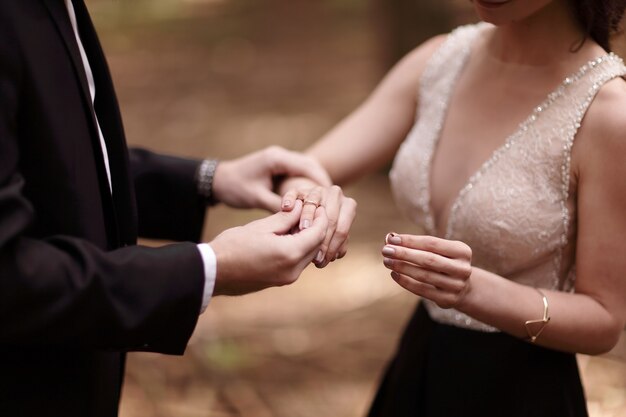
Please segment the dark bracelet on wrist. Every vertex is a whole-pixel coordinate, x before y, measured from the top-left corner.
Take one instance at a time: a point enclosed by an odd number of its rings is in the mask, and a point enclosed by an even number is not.
[[[215,198],[213,192],[213,183],[216,170],[219,160],[215,159],[205,159],[200,164],[196,173],[197,194],[204,200],[206,205],[211,206],[217,204],[218,202]]]

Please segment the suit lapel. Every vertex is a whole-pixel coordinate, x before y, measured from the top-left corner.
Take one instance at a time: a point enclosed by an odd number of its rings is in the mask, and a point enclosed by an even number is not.
[[[104,206],[105,216],[108,225],[107,229],[109,236],[109,244],[111,248],[119,247],[120,241],[119,230],[114,202],[110,192],[99,136],[86,74],[72,25],[70,21],[67,9],[63,0],[42,0],[49,12],[64,43],[72,63],[79,86],[85,111],[90,124],[90,138],[96,160],[100,192]],[[114,192],[122,191],[121,187]],[[115,188],[119,186],[114,183]]]
[[[96,88],[95,110],[107,145],[113,188],[113,198],[120,241],[124,244],[134,244],[136,240],[137,228],[135,200],[135,195],[129,165],[128,153],[122,120],[114,87],[106,60],[95,29],[83,0],[73,0],[81,39],[93,72]]]
[[[70,57],[75,71],[75,75],[79,81],[82,97],[87,108],[91,109],[91,100],[88,83],[79,50],[66,7],[63,0],[42,0],[46,6],[55,24],[60,35],[64,42],[67,52]],[[93,126],[95,129],[95,120],[92,120]]]

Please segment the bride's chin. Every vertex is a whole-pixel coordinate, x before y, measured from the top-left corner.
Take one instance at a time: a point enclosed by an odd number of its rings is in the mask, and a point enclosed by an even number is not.
[[[505,6],[505,5],[514,1],[515,0],[470,0],[477,6],[486,9],[491,10],[495,10]]]
[[[470,0],[479,18],[484,21],[496,25],[506,24],[511,19],[507,19],[508,14],[506,10],[511,8],[507,7],[516,0]]]
[[[490,23],[497,26],[503,25],[511,22],[511,18],[507,13],[503,13],[498,9],[493,10],[485,9],[475,5],[475,9],[475,11],[479,19],[485,22]],[[475,4],[476,0],[472,1]]]
[[[511,20],[509,19],[505,19],[501,17],[491,15],[487,16],[479,14],[478,17],[479,17],[481,21],[489,23],[494,25],[495,26],[503,26],[511,22]]]

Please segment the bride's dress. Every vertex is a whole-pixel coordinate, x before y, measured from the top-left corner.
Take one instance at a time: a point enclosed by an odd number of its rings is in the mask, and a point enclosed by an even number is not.
[[[587,63],[548,95],[504,142],[466,183],[453,202],[445,225],[436,225],[431,208],[430,193],[431,164],[444,121],[450,96],[469,56],[472,42],[492,26],[483,23],[459,28],[450,34],[430,60],[420,82],[418,119],[397,154],[390,176],[397,205],[428,234],[437,235],[437,230],[445,230],[445,238],[463,241],[472,248],[474,265],[524,285],[571,292],[575,281],[576,190],[570,178],[570,156],[576,133],[588,107],[603,84],[616,77],[626,75],[626,68],[619,57],[611,53]],[[453,309],[442,309],[430,301],[424,301],[406,330],[398,353],[386,375],[370,414],[374,416],[433,416],[462,417],[466,416],[549,417],[587,416],[574,356],[527,344]]]

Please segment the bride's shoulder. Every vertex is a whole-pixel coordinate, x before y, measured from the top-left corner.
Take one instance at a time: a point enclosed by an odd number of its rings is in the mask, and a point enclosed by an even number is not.
[[[448,35],[439,35],[431,38],[420,45],[406,55],[391,69],[377,89],[377,91],[389,92],[394,96],[406,97],[409,103],[413,101],[415,94],[414,92],[431,57],[446,39]]]
[[[423,74],[436,54],[445,61],[448,55],[452,56],[457,49],[470,42],[474,39],[474,35],[480,33],[482,30],[487,29],[488,25],[483,23],[460,26],[448,33],[436,35],[422,43],[407,54],[397,63],[387,75],[384,85],[389,85],[397,87],[399,91],[412,91],[418,84]],[[435,65],[437,71],[439,66]]]
[[[448,38],[449,34],[441,34],[432,37],[418,46],[406,55],[397,65],[399,67],[405,67],[415,74],[421,73],[434,53],[435,53]]]
[[[493,26],[487,23],[482,22],[471,24],[460,26],[447,33],[434,36],[422,43],[406,55],[396,66],[408,69],[412,73],[418,75],[422,73],[435,54],[445,62],[457,55],[464,53],[464,49],[471,44],[477,39],[480,39],[482,34],[489,30]]]
[[[423,68],[434,54],[446,44],[461,43],[469,43],[475,38],[477,34],[489,29],[492,25],[482,22],[480,23],[463,25],[455,28],[451,32],[437,35],[430,38],[416,47],[403,58],[399,63],[424,69]]]
[[[626,145],[626,80],[621,77],[616,77],[604,84],[599,90],[589,107],[584,121],[588,128],[589,132],[596,136],[607,139],[594,139],[598,141],[616,139]]]
[[[603,85],[590,105],[585,115],[576,140],[574,150],[578,151],[573,156],[579,163],[580,168],[584,171],[585,167],[594,166],[605,164],[609,166],[625,166],[626,154],[626,80],[621,77],[616,77]]]

